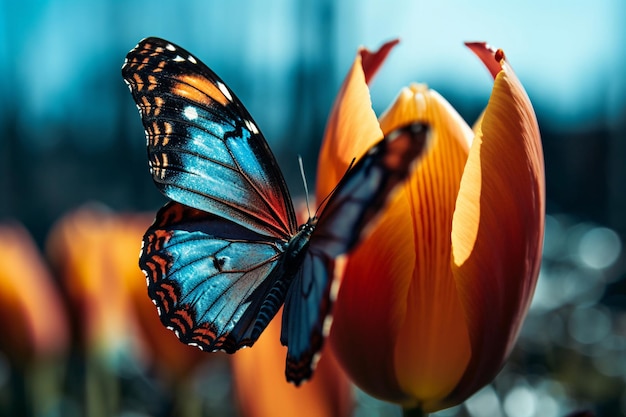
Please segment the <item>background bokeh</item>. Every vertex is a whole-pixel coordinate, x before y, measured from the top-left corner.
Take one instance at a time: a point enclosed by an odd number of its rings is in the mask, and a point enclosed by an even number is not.
[[[460,407],[440,413],[447,416],[557,417],[584,408],[603,416],[626,414],[626,288],[623,243],[626,236],[626,65],[626,3],[619,0],[494,2],[488,1],[330,1],[157,1],[0,0],[0,222],[19,222],[27,229],[42,252],[57,221],[86,203],[102,205],[115,212],[152,212],[166,201],[153,186],[147,168],[144,136],[137,110],[119,72],[126,54],[143,36],[162,36],[190,50],[224,79],[246,105],[273,148],[294,195],[301,195],[296,156],[302,153],[310,182],[314,181],[317,152],[332,102],[359,45],[375,48],[393,37],[402,40],[372,85],[372,101],[377,114],[383,111],[402,87],[413,81],[424,82],[441,93],[472,124],[489,98],[492,81],[482,65],[461,43],[467,40],[485,40],[504,50],[533,102],[542,132],[546,164],[548,213],[543,267],[534,301],[514,356],[496,381]],[[0,415],[10,415],[20,378],[4,343],[0,343]],[[399,411],[359,393],[357,416],[395,415]],[[55,282],[62,282],[48,243],[44,262],[51,263]],[[141,414],[143,396],[120,407]],[[210,376],[211,390],[230,381]],[[67,399],[50,408],[61,414]],[[11,320],[11,315],[1,308],[3,324]],[[107,287],[98,296],[108,298]],[[61,297],[72,299],[63,288]]]

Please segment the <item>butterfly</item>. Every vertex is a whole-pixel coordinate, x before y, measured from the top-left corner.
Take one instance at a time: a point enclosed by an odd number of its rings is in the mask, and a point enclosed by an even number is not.
[[[221,79],[197,58],[179,46],[160,38],[146,38],[128,53],[121,72],[139,109],[146,135],[150,170],[157,188],[172,200],[159,210],[153,223],[144,235],[139,264],[146,277],[149,295],[156,306],[162,323],[176,334],[181,341],[207,351],[223,350],[231,354],[243,346],[252,346],[284,303],[280,342],[287,347],[285,378],[297,385],[310,378],[329,326],[333,297],[336,259],[351,250],[364,237],[393,191],[408,175],[425,148],[429,136],[427,126],[417,123],[393,131],[374,146],[350,168],[316,214],[300,226],[282,173],[266,141],[245,107]]]

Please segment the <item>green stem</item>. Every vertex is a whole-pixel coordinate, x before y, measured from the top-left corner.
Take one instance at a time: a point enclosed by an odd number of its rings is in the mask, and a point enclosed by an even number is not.
[[[411,408],[403,408],[403,417],[426,417],[429,415],[426,413],[418,406],[419,407]]]

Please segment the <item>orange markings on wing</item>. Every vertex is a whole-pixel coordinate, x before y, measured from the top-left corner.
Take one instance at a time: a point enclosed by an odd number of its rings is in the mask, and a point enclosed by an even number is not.
[[[182,333],[186,334],[187,330],[194,328],[194,322],[193,318],[189,312],[189,305],[185,305],[180,308],[176,310],[174,315],[171,319],[171,322],[176,324]]]
[[[155,76],[153,75],[149,75],[148,78],[148,90],[150,91],[156,88],[158,82]]]
[[[149,262],[145,265],[149,268],[148,274],[147,274],[152,283],[156,283],[160,278],[162,276],[160,273],[160,268],[153,262]]]
[[[151,125],[147,127],[148,135],[150,141],[150,145],[154,147],[161,145],[161,146],[165,146],[169,143],[173,129],[172,124],[168,122],[154,121]],[[158,116],[158,111],[155,111],[155,116]]]
[[[176,289],[173,284],[166,283],[162,283],[160,287],[161,288],[163,293],[163,297],[166,297],[174,304],[178,302],[178,297]]]
[[[166,63],[165,61],[161,61],[157,66],[157,67],[153,69],[153,72],[162,72],[164,67]]]
[[[159,144],[157,139],[161,132],[160,133],[160,128],[157,121],[154,121],[150,126],[146,126],[146,130],[148,135],[149,141],[150,146],[155,147]]]
[[[155,104],[153,114],[155,117],[159,115],[164,103],[164,99],[161,97],[157,96],[154,100]]]
[[[142,110],[143,110],[145,114],[149,115],[151,110],[151,104],[146,96],[142,96],[141,98],[141,102],[140,106]]]
[[[160,315],[169,314],[170,310],[170,304],[167,299],[165,293],[162,291],[157,290],[155,293],[156,296],[154,300],[156,304],[160,307],[159,311]]]
[[[173,129],[172,124],[168,122],[163,122],[163,127],[165,131],[165,135],[163,137],[161,142],[162,146],[166,146],[169,142]]]
[[[204,78],[192,75],[184,75],[177,78],[181,82],[176,84],[172,87],[173,93],[186,97],[195,102],[207,105],[211,105],[213,100],[225,106],[229,103],[229,100],[215,84],[206,82]]]
[[[142,91],[140,90],[142,89],[144,84],[142,78],[137,74],[139,73],[134,73],[133,76],[134,82],[135,80],[135,85],[138,91]]]
[[[138,62],[137,69],[138,71],[141,70],[149,63],[150,59],[147,57],[142,60],[143,61]]]
[[[169,224],[176,223],[180,222],[185,216],[185,207],[181,205],[175,205],[173,209],[168,209],[166,214],[164,215],[159,224],[160,227],[164,227]],[[164,236],[165,241],[169,240],[171,233],[163,231],[161,232]]]
[[[208,346],[212,345],[216,339],[217,335],[215,331],[211,328],[209,323],[205,323],[200,327],[199,327],[194,330],[192,339],[197,342]]]
[[[168,270],[170,265],[170,261],[167,259],[160,256],[155,256],[152,258],[154,267],[154,272],[159,274],[161,277],[166,275],[166,271]]]
[[[151,237],[154,236],[155,241],[154,242],[154,249],[159,251],[163,249],[164,244],[168,242],[170,240],[172,233],[169,231],[164,230],[160,230],[156,229],[153,233]]]

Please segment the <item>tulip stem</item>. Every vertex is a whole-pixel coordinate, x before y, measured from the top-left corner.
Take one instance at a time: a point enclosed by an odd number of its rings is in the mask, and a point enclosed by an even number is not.
[[[426,417],[429,415],[421,409],[422,408],[418,406],[414,408],[403,408],[403,417]]]

